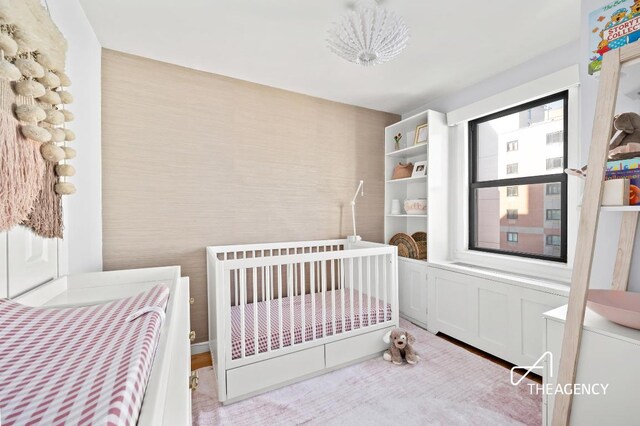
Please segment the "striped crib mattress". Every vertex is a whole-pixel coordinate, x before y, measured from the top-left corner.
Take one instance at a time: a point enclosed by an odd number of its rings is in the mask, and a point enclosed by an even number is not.
[[[49,425],[78,424],[134,425],[137,421],[159,337],[169,294],[168,288],[161,284],[136,296],[104,304],[87,307],[52,309],[28,307],[5,299],[0,299],[0,413],[2,425],[45,424]]]
[[[362,310],[360,310],[360,294],[355,289],[352,294],[347,288],[344,292],[344,312],[342,308],[343,291],[339,290],[325,292],[325,313],[323,317],[321,293],[315,293],[315,310],[311,294],[304,295],[304,299],[300,296],[282,297],[282,345],[281,345],[279,321],[280,315],[278,299],[244,305],[245,319],[245,356],[255,355],[254,313],[257,308],[258,353],[267,352],[269,340],[271,341],[271,350],[276,349],[300,343],[308,341],[357,329],[385,321],[385,307],[383,301],[372,297],[362,296]],[[241,321],[242,306],[231,306],[232,359],[242,358],[242,328]],[[391,305],[387,304],[386,321],[391,320]],[[302,322],[302,306],[304,302],[304,326]],[[334,329],[333,306],[335,306],[335,334]],[[353,300],[353,323],[351,313],[351,300]],[[270,319],[266,313],[269,305]],[[271,331],[271,339],[269,339],[269,327]],[[293,322],[291,315],[293,311]]]

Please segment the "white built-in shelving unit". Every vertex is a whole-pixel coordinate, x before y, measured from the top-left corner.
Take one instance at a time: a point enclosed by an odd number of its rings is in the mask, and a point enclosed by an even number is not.
[[[399,258],[399,283],[400,315],[426,328],[427,314],[427,268],[429,260],[446,260],[448,253],[448,218],[446,212],[449,198],[448,189],[448,164],[449,160],[448,131],[445,114],[428,110],[405,119],[386,128],[385,133],[385,225],[384,234],[386,243],[396,234],[402,232],[410,235],[418,231],[427,232],[428,259],[422,260]],[[397,163],[427,161],[427,175],[423,176],[392,180],[393,171]],[[427,199],[427,214],[407,215],[403,208],[404,200],[418,198]],[[428,123],[428,139],[426,143],[414,144],[416,127]],[[391,207],[393,199],[399,199],[401,207],[401,214],[391,214]],[[400,148],[396,149],[394,135],[402,134]]]

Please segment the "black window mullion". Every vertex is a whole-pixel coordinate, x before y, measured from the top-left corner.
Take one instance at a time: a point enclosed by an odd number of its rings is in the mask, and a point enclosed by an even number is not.
[[[477,149],[478,143],[477,136],[477,126],[482,123],[506,116],[549,103],[559,101],[563,101],[563,123],[562,138],[560,142],[564,143],[562,169],[566,169],[568,164],[568,91],[549,96],[468,122],[468,146],[469,160],[468,164],[469,202],[469,249],[494,253],[520,256],[537,259],[567,262],[567,223],[568,219],[567,202],[567,176],[564,172],[552,174],[499,179],[488,181],[477,181],[478,164]],[[560,184],[561,209],[560,232],[561,244],[560,257],[517,252],[505,250],[499,250],[477,247],[477,190],[485,188],[495,188],[513,186],[544,184],[559,184]],[[544,186],[543,195],[554,195],[558,193],[549,194]]]

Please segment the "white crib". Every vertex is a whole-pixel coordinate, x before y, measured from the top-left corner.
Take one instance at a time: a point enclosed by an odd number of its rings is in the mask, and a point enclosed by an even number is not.
[[[218,383],[218,398],[224,403],[229,403],[380,354],[386,347],[382,340],[383,335],[398,324],[397,247],[367,242],[351,243],[343,239],[319,241],[207,247],[209,322],[209,341]]]

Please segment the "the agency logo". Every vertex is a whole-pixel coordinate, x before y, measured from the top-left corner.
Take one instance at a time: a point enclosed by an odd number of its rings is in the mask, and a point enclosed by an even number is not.
[[[544,361],[546,357],[549,357],[549,361],[551,366],[553,363],[553,355],[550,351],[546,351],[532,366],[515,366],[511,368],[510,377],[511,384],[514,386],[518,386],[530,373],[534,372],[541,376],[544,369]],[[524,374],[520,375],[516,373],[516,370],[523,370],[526,372]],[[552,371],[550,371],[549,377],[552,377]]]
[[[609,384],[596,383],[592,384],[587,384],[579,383],[563,385],[559,384],[547,383],[540,385],[536,383],[526,383],[531,394],[555,395],[559,394],[586,395],[606,395]],[[532,366],[515,366],[511,368],[510,375],[510,381],[513,386],[519,386],[531,372],[535,373],[541,376],[544,370],[544,365],[545,359],[548,359],[549,366],[553,366],[553,355],[550,351],[546,351]],[[548,378],[553,378],[553,368],[549,368]],[[521,370],[525,370],[523,374],[516,373]]]

